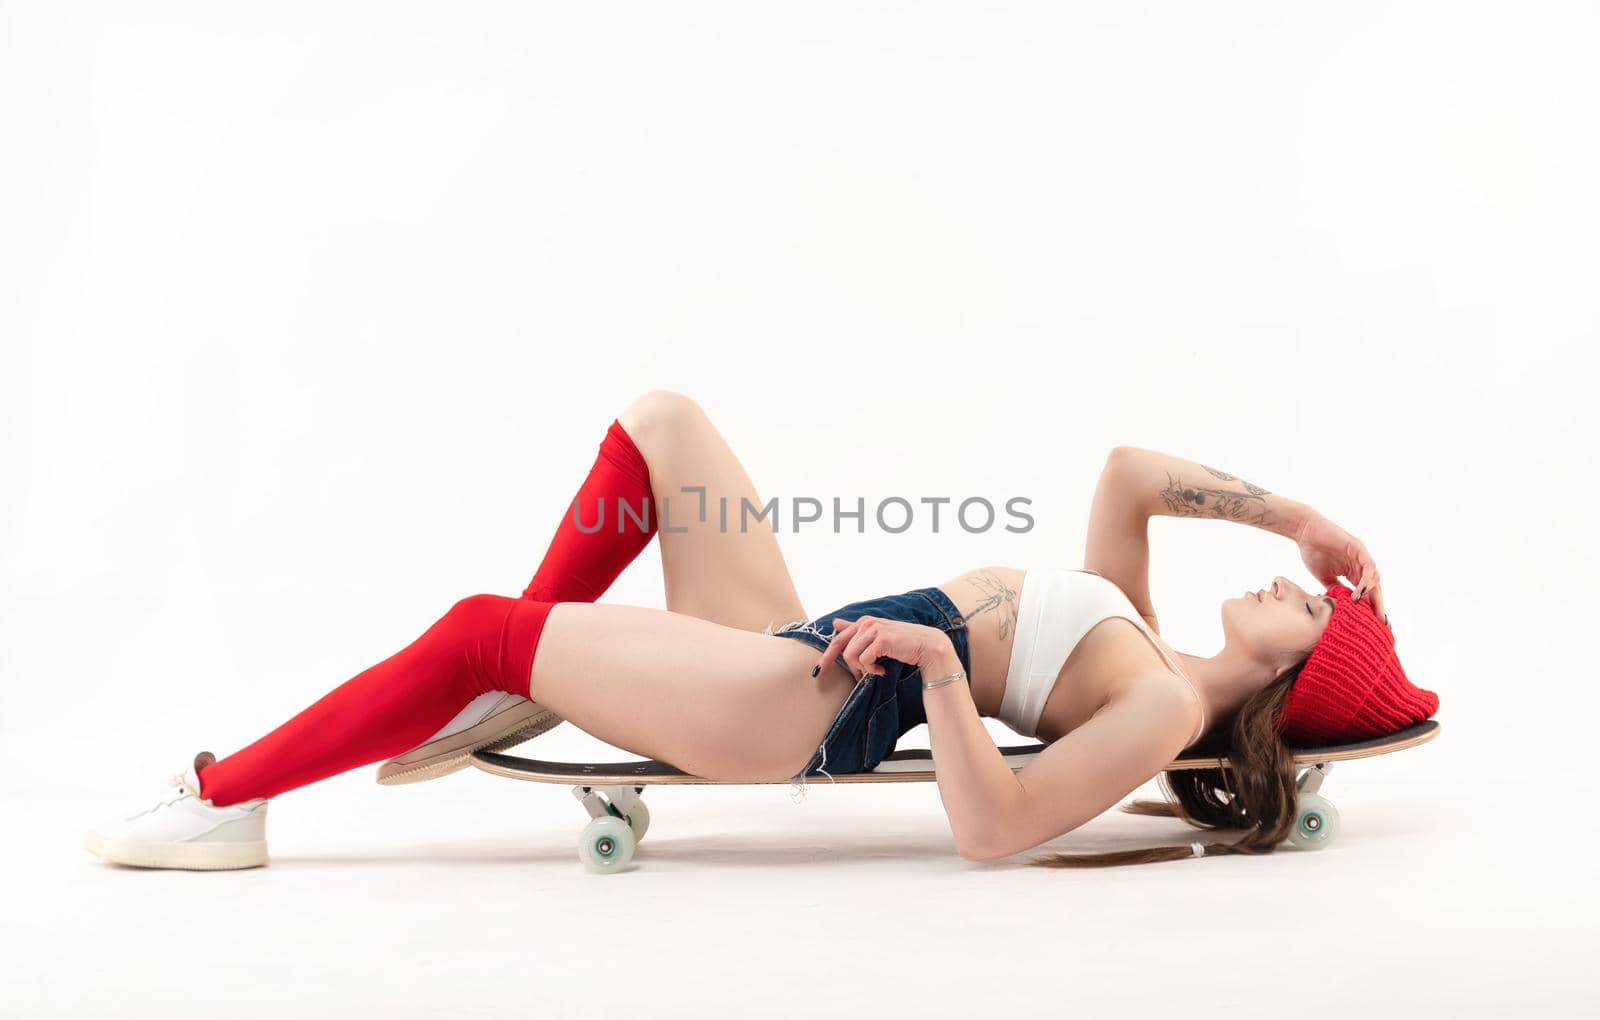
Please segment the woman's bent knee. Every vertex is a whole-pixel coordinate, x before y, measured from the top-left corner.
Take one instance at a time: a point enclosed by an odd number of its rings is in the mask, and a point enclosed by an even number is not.
[[[617,418],[636,444],[642,445],[652,437],[667,435],[692,423],[707,420],[704,411],[694,400],[684,394],[668,390],[651,390],[639,397]]]
[[[467,596],[455,602],[435,624],[435,629],[447,630],[457,636],[470,635],[477,636],[489,631],[497,631],[503,626],[511,603],[517,601],[507,596],[486,593]]]
[[[469,619],[488,616],[498,612],[503,613],[504,605],[512,601],[510,597],[491,593],[482,593],[467,596],[459,600],[450,607],[447,615],[458,618]]]

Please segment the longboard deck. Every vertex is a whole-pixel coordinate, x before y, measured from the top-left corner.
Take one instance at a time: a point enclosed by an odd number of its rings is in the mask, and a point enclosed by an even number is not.
[[[472,755],[472,765],[483,771],[513,779],[546,783],[585,785],[748,785],[787,784],[789,779],[756,782],[715,780],[688,774],[664,762],[648,759],[608,763],[575,763],[544,761],[480,750]],[[1379,756],[1426,743],[1437,735],[1440,723],[1430,720],[1379,738],[1334,746],[1293,749],[1295,764],[1301,766]],[[836,782],[923,782],[936,780],[930,749],[906,749],[893,752],[872,771],[829,776]],[[1209,734],[1162,771],[1226,767],[1226,733]],[[1013,772],[1031,762],[1048,745],[1037,744],[999,748]],[[807,778],[827,781],[828,776],[814,775]]]

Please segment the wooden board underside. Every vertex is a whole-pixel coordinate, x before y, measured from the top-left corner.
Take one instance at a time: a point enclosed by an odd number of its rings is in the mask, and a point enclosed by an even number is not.
[[[472,765],[487,773],[527,781],[573,785],[752,785],[787,784],[789,779],[754,782],[713,780],[687,774],[666,763],[649,759],[609,763],[569,763],[542,761],[480,750],[472,755]],[[1360,759],[1396,752],[1428,742],[1438,734],[1439,723],[1429,720],[1385,737],[1349,744],[1321,748],[1295,749],[1294,758],[1297,766]],[[907,749],[891,753],[874,771],[831,776],[834,782],[928,782],[936,778],[929,749]],[[1224,767],[1228,764],[1220,755],[1225,751],[1214,739],[1204,739],[1183,756],[1169,764],[1164,771]],[[1047,745],[1035,744],[1000,748],[1013,772],[1035,758]],[[808,782],[829,782],[830,776],[813,774],[807,777]]]

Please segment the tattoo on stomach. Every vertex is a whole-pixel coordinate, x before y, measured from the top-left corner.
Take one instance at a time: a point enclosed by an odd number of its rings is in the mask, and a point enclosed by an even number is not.
[[[993,612],[999,621],[999,635],[1002,640],[1008,639],[1014,629],[1017,619],[1017,592],[991,571],[981,571],[966,580],[978,590],[981,601],[967,616],[968,621],[983,614]]]

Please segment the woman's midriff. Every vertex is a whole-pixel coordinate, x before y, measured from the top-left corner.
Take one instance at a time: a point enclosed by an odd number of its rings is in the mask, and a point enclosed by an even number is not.
[[[1090,719],[1125,682],[1147,675],[1152,668],[1162,672],[1172,672],[1158,650],[1133,622],[1113,616],[1096,625],[1080,640],[1067,659],[1044,706],[1037,727],[1037,738],[1050,743]],[[968,624],[973,700],[982,716],[998,718],[1003,701],[1025,572],[1013,567],[995,566],[974,569],[936,586],[950,598]]]

